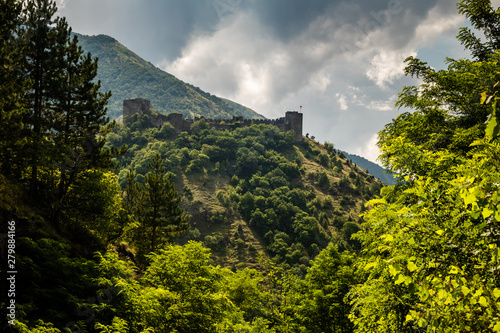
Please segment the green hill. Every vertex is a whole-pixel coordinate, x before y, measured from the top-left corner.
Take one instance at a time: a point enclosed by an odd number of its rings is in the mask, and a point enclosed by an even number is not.
[[[345,156],[354,163],[358,166],[367,171],[374,176],[379,179],[386,185],[395,185],[397,182],[395,178],[385,169],[379,165],[368,160],[363,157],[357,155],[344,152]]]
[[[97,79],[101,80],[103,91],[112,91],[112,96],[109,101],[108,108],[108,115],[113,119],[122,115],[122,103],[124,99],[136,98],[140,97],[150,100],[155,111],[162,114],[166,114],[174,112],[182,113],[187,117],[202,116],[215,119],[228,119],[234,116],[243,116],[248,119],[264,119],[265,117],[252,110],[231,101],[214,96],[180,80],[143,59],[111,37],[105,35],[89,36],[77,34],[80,44],[85,51],[90,53],[99,60],[99,65]]]
[[[341,153],[307,138],[298,143],[290,133],[281,132],[272,125],[254,125],[229,131],[212,129],[203,120],[193,123],[190,133],[175,134],[174,129],[168,123],[161,128],[144,128],[139,119],[134,123],[119,124],[107,140],[110,146],[119,147],[125,143],[129,148],[128,152],[119,158],[120,165],[119,182],[123,188],[127,187],[127,170],[134,170],[139,183],[143,182],[153,156],[159,154],[167,170],[173,172],[176,190],[183,195],[182,206],[191,216],[191,228],[179,241],[197,240],[210,247],[218,263],[226,267],[257,266],[259,256],[272,258],[277,262],[305,271],[308,262],[332,241],[340,249],[359,250],[359,244],[349,236],[359,230],[361,221],[359,215],[364,209],[364,203],[378,193],[383,184],[377,179],[352,163]]]

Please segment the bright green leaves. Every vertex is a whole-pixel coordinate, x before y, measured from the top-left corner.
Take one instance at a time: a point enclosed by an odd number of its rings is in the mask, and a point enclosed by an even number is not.
[[[354,301],[362,315],[355,317],[356,323],[370,331],[391,331],[385,327],[421,326],[436,331],[494,331],[498,323],[495,316],[500,310],[500,279],[499,275],[500,253],[498,246],[498,223],[500,219],[500,143],[491,137],[477,138],[477,143],[467,158],[458,157],[449,151],[443,150],[434,152],[423,150],[412,155],[419,161],[409,161],[404,164],[412,167],[417,174],[406,173],[406,183],[399,186],[384,189],[384,197],[365,214],[365,233],[357,236],[363,241],[367,257],[364,268],[370,267],[370,279],[361,287],[354,290],[358,298]],[[401,166],[399,158],[407,158],[416,148],[402,136],[395,139],[387,148],[395,165]],[[375,308],[366,308],[377,299],[394,299],[393,303]],[[367,319],[377,317],[383,318],[384,325],[376,326]],[[400,156],[403,147],[409,147]],[[403,322],[398,322],[396,318],[404,318]],[[405,331],[400,328],[394,331]],[[395,312],[399,315],[391,317]]]
[[[481,97],[481,104],[488,104],[491,102],[492,109],[492,113],[488,117],[486,121],[487,126],[486,127],[485,134],[487,138],[495,138],[499,135],[500,131],[500,125],[496,116],[496,110],[497,102],[499,99],[495,90],[499,83],[498,81],[494,86],[492,91],[487,90],[487,91],[482,92]]]
[[[381,239],[386,243],[390,243],[394,241],[394,237],[392,235],[388,234],[389,235],[385,235],[381,236]]]
[[[498,118],[493,115],[496,113],[496,103],[497,97],[492,105],[494,110],[492,115],[490,115],[487,121],[487,124],[485,133],[488,138],[497,138],[500,132],[500,124],[499,124],[497,119]]]
[[[484,209],[483,207],[482,214],[483,218],[486,219],[491,216],[494,212],[495,211],[491,210],[487,207],[485,207]]]
[[[457,267],[452,265],[450,268],[449,273],[452,274],[456,274],[460,273],[460,268]]]
[[[409,263],[408,261],[407,267],[410,272],[412,272],[418,269],[418,268],[415,264],[415,263],[410,261]]]
[[[190,242],[183,246],[169,246],[149,256],[150,266],[139,275],[133,273],[130,263],[119,259],[117,254],[111,252],[98,256],[101,285],[113,290],[113,297],[109,306],[109,316],[97,318],[96,327],[105,332],[261,332],[272,332],[268,327],[268,310],[263,304],[270,301],[270,294],[264,291],[262,285],[262,275],[255,270],[247,269],[235,273],[210,264],[210,251],[199,243]]]

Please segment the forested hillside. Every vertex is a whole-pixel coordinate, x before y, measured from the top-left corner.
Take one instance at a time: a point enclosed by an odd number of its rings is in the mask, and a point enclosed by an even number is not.
[[[173,127],[167,124],[160,129],[143,127],[147,123],[140,117],[136,117],[119,126],[108,137],[108,146],[116,148],[126,145],[130,147],[126,153],[118,158],[121,168],[118,178],[123,189],[131,186],[129,176],[132,171],[135,177],[134,182],[143,183],[152,159],[158,154],[166,169],[173,173],[171,180],[175,182],[177,190],[184,196],[182,205],[191,215],[191,229],[183,239],[203,241],[219,259],[219,263],[233,267],[255,266],[260,255],[269,256],[277,263],[286,263],[288,267],[299,267],[304,274],[309,261],[331,242],[343,250],[359,250],[359,243],[351,239],[351,235],[360,229],[360,214],[364,209],[364,203],[378,193],[383,183],[346,159],[343,153],[337,153],[329,142],[323,145],[306,138],[304,142],[296,142],[292,132],[286,133],[271,125],[255,125],[239,128],[232,131],[211,129],[203,119],[193,124],[190,133],[186,132],[176,135]]]
[[[313,140],[295,141],[293,135],[263,124],[223,131],[212,129],[202,120],[194,123],[188,132],[176,133],[170,125],[149,129],[147,118],[137,116],[123,124],[110,123],[105,110],[110,96],[96,81],[98,62],[82,50],[64,19],[55,17],[55,1],[48,0],[28,1],[0,0],[0,252],[3,265],[0,332],[46,333],[75,332],[433,332],[500,332],[500,115],[498,111],[500,72],[500,13],[486,1],[462,0],[457,9],[471,21],[470,28],[461,28],[458,38],[471,53],[471,59],[447,60],[448,68],[437,71],[417,58],[408,57],[405,72],[423,80],[420,86],[403,87],[396,105],[412,109],[387,124],[379,133],[382,164],[399,177],[397,185],[385,187],[334,149],[333,143],[319,144]],[[480,40],[471,29],[481,32]]]
[[[248,119],[264,119],[265,117],[249,109],[234,102],[220,98],[182,81],[156,67],[128,49],[113,38],[105,35],[91,36],[76,34],[79,42],[85,52],[89,52],[100,60],[96,79],[100,80],[104,91],[112,91],[113,93],[109,100],[108,107],[108,116],[112,119],[121,117],[123,107],[122,100],[134,98],[144,98],[150,100],[155,111],[161,114],[176,112],[181,113],[190,118],[197,116],[203,116],[214,119],[230,119],[234,116],[242,116]]]

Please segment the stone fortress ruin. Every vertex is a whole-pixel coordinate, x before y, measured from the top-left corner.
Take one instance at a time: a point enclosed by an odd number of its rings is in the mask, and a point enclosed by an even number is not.
[[[223,130],[230,130],[236,127],[245,127],[254,124],[268,124],[276,126],[282,131],[293,131],[295,140],[302,142],[303,114],[296,111],[287,111],[284,117],[273,120],[267,119],[246,119],[234,115],[232,119],[205,119],[203,116],[192,119],[185,119],[181,113],[173,113],[166,115],[152,113],[150,101],[142,98],[123,100],[123,120],[126,121],[135,115],[148,115],[150,121],[152,125],[159,128],[168,122],[174,128],[177,133],[189,132],[190,128],[193,123],[202,119],[212,128]]]

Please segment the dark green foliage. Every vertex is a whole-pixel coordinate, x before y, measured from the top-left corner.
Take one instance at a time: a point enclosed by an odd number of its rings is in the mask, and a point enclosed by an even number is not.
[[[330,183],[327,174],[323,171],[321,171],[318,176],[318,178],[317,182],[318,186],[325,188],[329,187]]]
[[[18,319],[26,324],[33,325],[36,320],[40,319],[54,323],[58,327],[62,327],[69,322],[79,318],[75,314],[80,304],[85,303],[87,298],[96,294],[98,288],[91,278],[96,276],[95,271],[95,262],[81,258],[75,258],[70,255],[70,245],[52,239],[44,238],[36,240],[26,237],[18,237],[16,244],[16,250],[17,254],[16,267],[19,273],[16,277],[16,300]]]
[[[138,224],[132,232],[132,237],[134,242],[138,248],[139,259],[143,262],[145,257],[148,253],[153,252],[171,242],[174,237],[180,235],[190,227],[187,223],[189,218],[186,213],[179,205],[181,199],[170,180],[172,173],[166,173],[160,156],[157,154],[149,165],[149,171],[145,177],[144,183],[140,185],[136,183],[134,172],[129,172],[127,176],[127,185],[124,198],[125,206],[130,214],[137,218]]]
[[[268,237],[267,247],[271,255],[294,265],[299,265],[299,258],[311,255],[306,251],[291,250],[299,245],[308,246],[314,243],[322,249],[332,239],[329,231],[331,211],[334,206],[332,199],[325,199],[326,205],[320,200],[317,208],[311,209],[307,203],[314,201],[316,196],[312,188],[304,188],[302,177],[304,173],[296,162],[299,158],[295,150],[295,140],[289,134],[281,132],[275,127],[268,125],[256,125],[224,131],[209,128],[204,120],[193,123],[192,133],[182,133],[171,140],[158,140],[155,133],[158,129],[148,129],[137,133],[137,137],[130,136],[127,127],[117,126],[112,137],[114,142],[131,146],[128,152],[119,158],[122,165],[136,170],[138,174],[146,174],[147,164],[153,154],[159,154],[171,171],[191,177],[199,177],[204,186],[209,186],[206,179],[218,174],[228,177],[230,185],[234,189],[229,196],[217,196],[224,207],[235,207],[244,219],[261,238],[269,232],[273,233],[286,232],[290,238],[286,253],[281,253],[273,244],[276,238]],[[351,184],[350,178],[343,175],[339,185],[330,180],[327,169],[322,169],[317,176],[315,182],[319,190],[340,196],[335,201],[341,201],[340,193],[350,193],[349,197],[341,202],[345,212],[356,209],[355,198],[369,190],[369,180],[353,172],[355,185]],[[325,160],[325,166],[331,163],[328,155],[320,151],[319,147],[314,146],[314,151]],[[313,150],[311,143],[303,143],[300,147]],[[341,245],[351,247],[351,242],[346,238]],[[342,165],[342,160],[336,157],[334,163]],[[219,247],[209,237],[214,249]],[[126,174],[120,174],[121,184]],[[225,216],[221,223],[228,220]],[[215,217],[206,220],[214,221]]]
[[[334,245],[330,244],[315,259],[308,270],[304,280],[298,282],[290,297],[290,303],[286,305],[285,311],[291,318],[292,327],[294,332],[331,332],[346,333],[354,331],[354,327],[348,317],[352,307],[344,301],[351,287],[362,281],[361,277],[355,267],[356,256],[347,252],[340,254]]]
[[[16,35],[20,33],[20,21],[21,5],[18,1],[11,0],[0,2],[0,170],[5,175],[20,178],[22,170],[26,167],[27,160],[23,157],[23,153],[26,143],[22,141],[23,120],[26,116],[26,111],[19,97],[27,91],[27,83],[22,77],[23,55],[24,49],[16,39]]]
[[[39,198],[42,193],[46,197],[51,194],[46,192],[47,186],[53,186],[47,182],[58,182],[57,198],[62,201],[69,188],[80,172],[93,167],[109,167],[109,154],[103,151],[105,128],[109,120],[105,117],[107,100],[111,94],[100,94],[100,82],[94,82],[97,71],[97,63],[78,46],[78,40],[70,37],[71,31],[64,19],[53,17],[56,11],[55,2],[46,0],[28,2],[23,14],[22,30],[19,37],[24,46],[23,52],[24,60],[24,77],[29,79],[30,85],[25,97],[28,112],[25,120],[29,142],[26,148],[28,152],[31,170],[30,181],[30,193],[32,198]],[[38,171],[57,168],[59,172],[59,180],[47,178]]]

